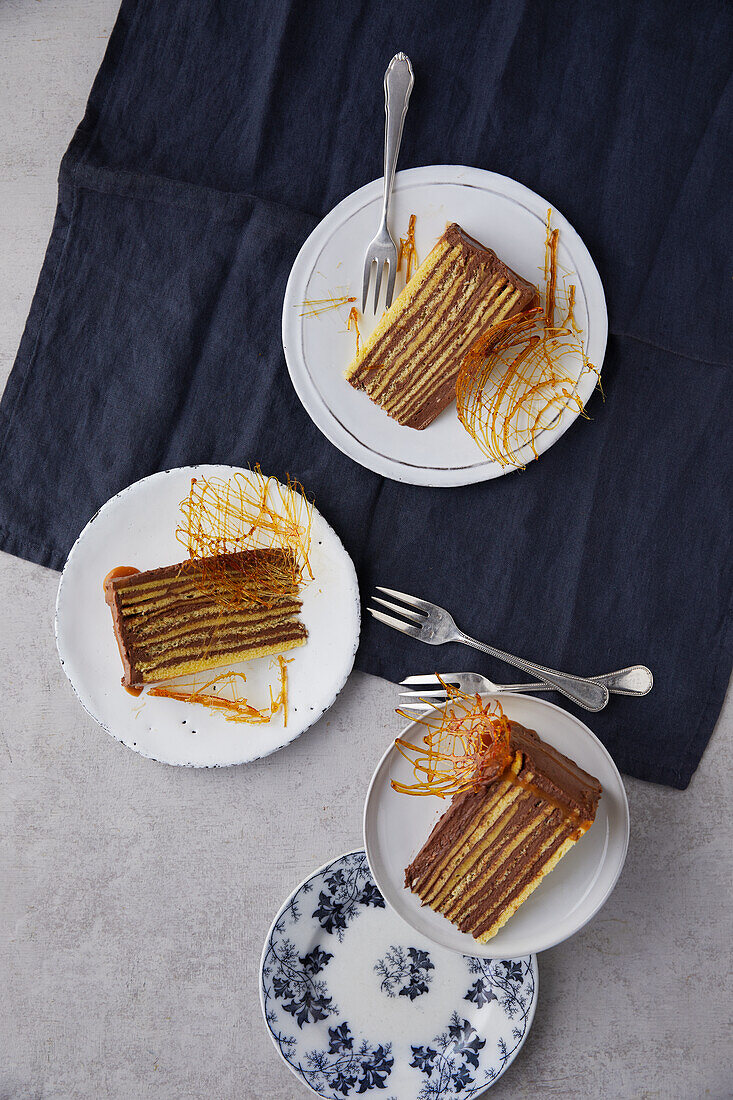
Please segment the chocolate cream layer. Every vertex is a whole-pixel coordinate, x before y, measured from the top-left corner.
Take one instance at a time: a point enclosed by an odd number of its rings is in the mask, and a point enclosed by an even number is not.
[[[453,222],[380,322],[345,374],[353,387],[364,390],[383,409],[402,424],[418,429],[426,428],[455,397],[455,385],[462,360],[473,343],[497,323],[538,303],[537,289],[506,266],[494,253],[466,233]]]
[[[510,746],[513,754],[511,765],[490,783],[455,796],[448,810],[439,820],[422,849],[406,870],[405,883],[422,901],[480,940],[490,938],[593,822],[601,794],[601,784],[569,758],[541,740],[535,732],[511,722]]]
[[[308,633],[298,617],[301,607],[291,551],[277,548],[245,551],[189,561],[123,577],[114,577],[105,582],[105,597],[110,606],[124,669],[123,684],[135,686],[286,650],[304,644]]]

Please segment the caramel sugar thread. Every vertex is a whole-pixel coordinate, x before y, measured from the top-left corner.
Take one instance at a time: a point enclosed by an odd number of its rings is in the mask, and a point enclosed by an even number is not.
[[[512,759],[509,744],[509,723],[498,701],[482,702],[480,695],[468,696],[438,678],[446,691],[448,704],[440,713],[438,726],[434,725],[435,719],[415,718],[398,709],[397,714],[426,726],[428,732],[417,746],[399,737],[394,743],[398,751],[412,766],[415,782],[411,784],[392,779],[391,786],[396,792],[416,796],[436,795],[444,799],[475,788],[499,775]]]
[[[302,311],[299,316],[304,317],[317,317],[348,304],[355,303],[358,299],[354,296],[330,296],[323,299],[312,299],[304,301],[301,305]]]
[[[525,467],[519,453],[529,444],[534,457],[539,457],[536,442],[538,433],[546,428],[570,405],[575,405],[580,415],[586,416],[582,401],[576,391],[578,383],[587,372],[600,373],[587,357],[575,315],[575,284],[560,289],[557,278],[557,256],[560,230],[551,228],[551,213],[548,209],[544,260],[545,308],[536,307],[497,324],[470,348],[462,363],[456,386],[458,417],[484,453],[502,466]],[[560,364],[567,357],[582,364],[577,379],[563,370]],[[564,318],[558,322],[556,315],[559,308],[564,309]]]
[[[415,269],[419,266],[415,241],[415,234],[416,216],[413,212],[409,217],[407,236],[400,239],[396,269],[397,272],[401,272],[403,260],[405,263],[405,285],[409,282]]]
[[[356,355],[358,356],[360,349],[360,332],[358,323],[359,319],[359,312],[355,306],[352,306],[349,315],[347,323],[347,331],[351,330],[353,324],[353,328],[356,338]]]

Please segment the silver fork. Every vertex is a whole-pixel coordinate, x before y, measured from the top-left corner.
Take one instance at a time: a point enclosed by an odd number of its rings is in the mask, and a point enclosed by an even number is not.
[[[388,228],[388,218],[390,202],[403,127],[414,79],[410,59],[401,51],[393,57],[385,73],[384,81],[385,99],[384,186],[384,192],[381,221],[377,234],[367,248],[365,259],[363,279],[362,312],[366,312],[368,293],[372,267],[376,263],[375,291],[373,312],[376,313],[385,263],[388,269],[388,277],[385,304],[386,309],[391,305],[394,292],[397,264],[397,248]]]
[[[449,685],[468,695],[498,692],[547,692],[554,689],[544,682],[498,685],[479,673],[461,673],[424,674],[405,677],[400,686],[411,689],[400,693],[400,698],[408,701],[401,704],[402,708],[418,711],[427,711],[439,706],[447,700],[448,694],[443,684]],[[611,693],[638,697],[646,695],[653,686],[652,672],[645,666],[636,665],[601,676],[588,678],[605,685]]]
[[[429,644],[437,645],[455,641],[469,646],[500,659],[529,674],[534,675],[584,708],[591,711],[599,711],[607,704],[609,697],[608,688],[597,682],[568,674],[525,660],[483,643],[469,636],[459,629],[449,612],[434,604],[394,590],[377,586],[377,590],[401,601],[401,606],[375,596],[373,600],[403,617],[399,619],[371,607],[367,608],[375,618],[393,628]]]

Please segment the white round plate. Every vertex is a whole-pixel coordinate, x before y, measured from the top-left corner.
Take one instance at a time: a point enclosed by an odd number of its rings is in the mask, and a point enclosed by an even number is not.
[[[301,617],[310,633],[306,645],[288,652],[288,721],[285,727],[281,711],[263,726],[234,723],[203,706],[148,695],[130,696],[121,685],[122,668],[109,608],[105,602],[102,585],[106,574],[116,566],[129,565],[145,570],[183,561],[185,554],[174,533],[180,518],[180,502],[188,495],[192,476],[228,478],[240,470],[227,466],[203,465],[156,473],[126,488],[106,503],[85,527],[69,554],[59,585],[56,609],[56,639],[62,665],[83,706],[107,732],[138,753],[169,764],[199,766],[234,765],[262,757],[286,745],[311,726],[334,701],[351,671],[359,638],[360,606],[357,580],[353,564],[336,534],[314,508],[310,559],[315,579],[303,588]],[[270,659],[264,658],[228,666],[247,675],[247,698],[256,706],[269,702],[268,685],[277,681]]]
[[[365,250],[377,229],[382,198],[382,179],[369,183],[343,200],[319,223],[301,248],[290,274],[283,307],[283,345],[291,379],[306,410],[324,435],[346,455],[377,473],[397,481],[432,486],[454,486],[491,479],[511,470],[487,458],[460,424],[454,402],[425,430],[419,431],[399,425],[365,395],[348,384],[342,374],[355,354],[355,334],[346,328],[350,304],[313,316],[303,316],[306,303],[339,295],[356,296],[359,310]],[[457,221],[468,233],[497,252],[501,259],[525,278],[540,285],[543,279],[546,216],[551,204],[513,179],[466,166],[442,165],[411,169],[397,173],[391,218],[393,237],[405,236],[410,215],[416,214],[417,257],[423,261],[449,221]],[[569,274],[576,286],[576,319],[582,331],[589,360],[600,370],[605,352],[608,323],[602,280],[582,240],[564,217],[553,208],[553,225],[560,229],[558,257],[560,272]],[[569,407],[536,438],[539,453],[551,446],[578,416],[577,406]],[[586,403],[596,384],[596,376],[588,371],[580,379],[575,392]],[[369,312],[360,322],[361,336],[368,337],[378,319]],[[519,455],[526,463],[534,457],[528,445]],[[396,292],[404,286],[404,276],[398,274]]]
[[[334,859],[306,879],[281,908],[265,941],[260,970],[260,996],[265,1021],[277,1050],[293,1073],[317,1095],[334,1100],[365,1094],[396,1100],[464,1100],[482,1093],[497,1080],[516,1057],[528,1033],[535,1012],[538,984],[536,957],[488,960],[448,953],[412,931],[386,905],[371,876],[363,849]]]
[[[450,803],[437,797],[418,797],[395,793],[390,784],[391,777],[408,783],[414,781],[411,766],[392,745],[383,756],[371,780],[364,811],[365,846],[372,874],[386,900],[405,921],[432,941],[450,949],[488,958],[531,954],[552,947],[573,935],[595,915],[609,896],[623,868],[629,840],[629,816],[627,798],[620,775],[607,750],[583,722],[550,702],[526,695],[502,693],[486,697],[498,699],[508,717],[537,732],[539,736],[600,780],[603,790],[594,823],[497,934],[484,945],[426,906],[404,884],[404,871],[425,842],[438,819]],[[411,723],[400,737],[418,745],[426,731],[419,723]]]

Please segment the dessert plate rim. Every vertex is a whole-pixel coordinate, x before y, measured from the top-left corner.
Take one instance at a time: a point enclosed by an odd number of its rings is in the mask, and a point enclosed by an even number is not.
[[[104,606],[106,631],[102,639],[106,646],[112,638],[116,660],[111,673],[117,694],[113,696],[116,710],[113,716],[100,713],[100,700],[91,698],[84,655],[74,634],[75,595],[78,601],[80,580],[76,575],[78,558],[113,510],[118,510],[124,500],[152,483],[169,484],[172,474],[185,480],[195,475],[226,477],[238,472],[250,474],[248,468],[214,463],[203,463],[158,471],[130,484],[108,499],[89,520],[73,544],[60,577],[55,603],[54,632],[59,659],[75,695],[84,709],[110,736],[143,757],[165,764],[198,768],[228,767],[252,762],[287,746],[314,724],[335,702],[352,670],[360,635],[361,613],[359,589],[354,565],[340,538],[314,505],[314,524],[328,541],[330,551],[343,571],[343,584],[336,596],[348,639],[340,654],[339,668],[333,667],[333,682],[319,694],[319,701],[312,707],[305,699],[298,720],[293,720],[294,710],[291,699],[288,726],[242,726],[226,722],[205,708],[176,701],[142,695],[138,699],[126,694],[119,681],[122,669],[108,607]],[[196,752],[186,751],[182,741],[181,751],[173,753],[152,747],[144,734],[144,723],[132,734],[123,732],[131,710],[143,704],[148,707],[153,703],[161,725],[166,729],[179,725],[183,714],[192,726],[194,715],[199,744],[187,743],[189,750],[197,749],[220,730],[230,727],[240,732],[242,748],[221,758],[196,758]],[[253,749],[247,733],[251,731],[267,730],[279,735]],[[98,579],[99,602],[104,605],[101,575]],[[291,657],[306,650],[307,644],[286,654]]]
[[[304,319],[299,309],[306,303],[306,288],[327,242],[366,206],[381,203],[383,181],[379,177],[343,198],[316,226],[301,247],[289,275],[283,303],[282,320],[283,348],[290,377],[299,399],[316,426],[336,448],[367,469],[398,482],[439,487],[451,487],[489,480],[513,472],[515,467],[503,466],[487,457],[475,446],[476,459],[467,464],[430,466],[390,454],[389,436],[394,430],[411,433],[415,430],[397,425],[380,409],[385,421],[383,447],[366,443],[360,436],[353,410],[345,417],[335,401],[326,401],[307,359],[303,341]],[[473,193],[482,190],[496,193],[536,217],[552,208],[553,224],[561,229],[561,245],[571,251],[577,280],[581,284],[593,329],[587,349],[600,374],[607,343],[608,319],[602,280],[580,235],[554,205],[512,178],[484,169],[462,165],[430,165],[398,171],[395,178],[395,191],[447,184],[466,187]],[[568,405],[536,438],[537,457],[554,444],[580,415],[579,409]],[[598,378],[587,373],[577,383],[577,392],[585,405],[594,389]],[[349,286],[351,295],[360,295],[362,256]],[[536,456],[528,443],[519,453],[526,463]],[[345,360],[340,367],[329,363],[329,369],[343,371],[348,364]],[[451,215],[460,222],[460,211],[451,210]],[[455,405],[448,408],[455,416]],[[432,425],[423,431],[431,433]]]
[[[302,901],[305,888],[309,887],[308,896],[315,898],[315,892],[311,884],[318,879],[324,877],[326,872],[339,869],[354,857],[362,856],[365,869],[374,879],[363,847],[356,847],[329,859],[304,877],[279,906],[266,934],[263,945],[258,972],[259,1000],[265,1026],[272,1042],[281,1060],[296,1078],[315,1095],[337,1099],[341,1092],[319,1090],[308,1078],[308,1073],[300,1060],[296,1064],[289,1060],[272,1027],[277,1017],[268,1020],[268,1013],[272,1013],[271,1001],[275,999],[270,974],[266,974],[275,934],[283,929],[292,905]],[[539,993],[539,968],[536,953],[515,959],[506,959],[506,963],[520,963],[525,969],[526,975],[532,979],[529,983],[530,1000],[523,1017],[524,1026],[521,1037],[491,1081],[482,1080],[473,1085],[469,1083],[458,1095],[468,1097],[483,1095],[506,1071],[520,1053],[534,1021]],[[417,1090],[425,1082],[415,1073],[415,1090],[400,1088],[388,1076],[384,1084],[374,1084],[365,1092],[391,1096],[396,1100],[417,1100]],[[308,918],[318,929],[319,947],[326,946],[334,954],[342,945],[334,936],[321,936],[322,927],[315,925],[314,914]],[[476,1006],[461,999],[460,1004],[451,1006],[461,1008],[463,1017],[468,1015],[474,1023],[478,1024]],[[294,1020],[292,1030],[304,1049],[308,1049],[311,1038],[301,1034]],[[397,918],[401,931],[409,939],[410,928]],[[391,907],[387,906],[374,911],[396,917]],[[492,1034],[488,1029],[480,1030],[476,1028],[477,1035],[486,1039]],[[465,958],[467,968],[470,961],[485,962],[474,954]],[[421,999],[417,999],[415,1015],[419,1026]],[[441,952],[441,948],[426,942],[424,947]],[[403,1002],[408,1009],[414,1003],[412,998]],[[411,1036],[401,1041],[406,1047],[409,1043]],[[318,974],[319,978],[327,977],[327,970]],[[424,1040],[425,1036],[418,1033],[415,1038]],[[297,923],[303,912],[298,908]],[[452,955],[446,962],[451,965],[453,961]],[[330,1024],[331,1020],[325,1020],[325,1027]],[[449,956],[450,952],[443,952],[443,956]],[[308,1027],[308,1020],[302,1032]],[[451,1089],[448,1095],[455,1095]],[[460,963],[456,957],[456,967]],[[338,1016],[333,1023],[338,1024]]]
[[[461,932],[445,918],[426,907],[404,885],[404,866],[391,866],[378,840],[377,821],[382,808],[379,787],[387,789],[391,764],[401,758],[392,742],[381,756],[370,781],[365,800],[363,818],[364,846],[374,879],[387,903],[417,932],[450,950],[488,958],[533,954],[558,945],[577,933],[596,916],[614,889],[624,866],[630,838],[630,820],[627,794],[620,774],[608,750],[594,733],[578,718],[554,703],[527,693],[482,693],[482,698],[498,699],[511,719],[512,701],[520,701],[521,710],[544,708],[556,714],[561,722],[575,728],[584,739],[589,753],[596,761],[595,766],[586,759],[580,764],[599,778],[603,787],[601,802],[606,822],[606,836],[596,864],[588,866],[588,876],[594,871],[591,883],[576,904],[576,908],[590,894],[594,894],[591,906],[574,918],[557,919],[554,924],[541,914],[543,882],[517,912],[521,915],[523,907],[534,903],[536,931],[520,935],[512,930],[512,917],[487,944],[478,943],[470,934]],[[418,798],[398,794],[388,789],[387,795],[401,800],[405,809],[411,803],[430,803],[442,814],[451,803],[436,798]],[[557,875],[565,860],[582,858],[584,837],[548,876]],[[421,728],[419,722],[411,722],[397,735],[406,740],[417,739]],[[542,739],[555,744],[555,730],[538,728],[539,722],[528,723],[517,716],[522,723],[536,729]],[[429,829],[422,828],[411,839],[413,857],[427,839]],[[426,718],[437,713],[443,707],[436,707]],[[572,756],[573,750],[555,745]],[[428,913],[427,921],[422,918],[421,913]]]

